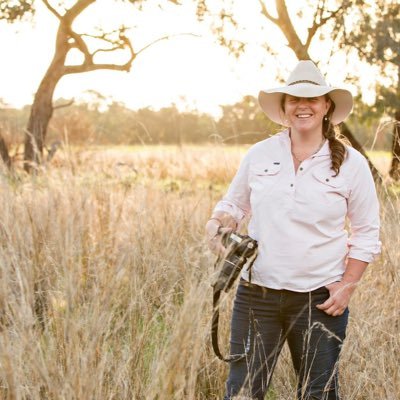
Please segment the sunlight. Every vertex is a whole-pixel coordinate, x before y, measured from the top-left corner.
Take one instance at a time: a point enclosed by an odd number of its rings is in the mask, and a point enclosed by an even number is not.
[[[229,104],[239,101],[245,94],[256,96],[261,88],[276,86],[277,79],[285,78],[297,60],[292,51],[285,46],[286,41],[279,29],[270,23],[266,23],[258,12],[258,3],[235,3],[235,10],[248,27],[239,33],[249,44],[247,52],[239,60],[229,56],[227,50],[217,45],[210,31],[199,24],[194,15],[193,5],[187,4],[178,7],[172,4],[162,9],[154,5],[147,5],[141,13],[129,4],[112,5],[109,0],[99,0],[77,19],[75,26],[78,32],[84,32],[86,26],[90,26],[92,30],[99,26],[109,31],[115,29],[115,21],[132,27],[129,31],[136,52],[159,37],[190,32],[198,36],[179,36],[157,43],[139,55],[135,61],[129,74],[110,71],[100,71],[63,77],[56,89],[55,97],[82,99],[87,90],[96,90],[110,99],[123,102],[129,107],[135,109],[146,107],[157,109],[173,104],[182,110],[197,110],[215,115],[220,115],[220,104]],[[34,93],[50,62],[57,28],[57,19],[38,1],[38,9],[33,24],[26,22],[12,26],[1,23],[2,34],[1,53],[7,55],[7,62],[0,63],[0,98],[12,106],[19,107],[32,102]],[[320,67],[327,74],[329,82],[334,85],[343,82],[349,69],[359,74],[364,96],[370,101],[373,96],[370,79],[371,67],[365,67],[355,59],[346,60],[342,53],[330,54],[330,38],[314,42],[310,52],[321,60]],[[272,37],[271,46],[278,56],[269,54],[261,48],[266,37]],[[79,51],[71,51],[68,57],[68,63],[77,64],[83,60]],[[303,11],[298,28],[305,34],[310,16]],[[126,53],[114,54],[111,62],[123,62],[126,58]],[[298,6],[291,2],[289,11],[293,14],[298,13]],[[97,56],[102,61],[110,61],[109,52]],[[358,92],[355,84],[349,86],[353,93]]]

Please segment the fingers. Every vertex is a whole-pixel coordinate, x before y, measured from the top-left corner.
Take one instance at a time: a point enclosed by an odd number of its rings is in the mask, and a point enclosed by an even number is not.
[[[220,235],[224,235],[225,233],[229,233],[233,231],[233,228],[229,227],[219,227],[217,231],[217,234]]]
[[[334,306],[334,302],[333,297],[329,297],[324,303],[316,306],[319,309],[326,312],[329,309]]]
[[[221,255],[225,254],[226,250],[226,249],[222,244],[221,240],[221,236],[217,235],[215,237],[208,241],[208,245],[210,249],[213,253],[217,255]]]
[[[343,314],[349,302],[350,297],[343,288],[339,288],[337,284],[332,284],[327,287],[330,292],[330,297],[323,303],[316,306],[319,309],[329,315],[334,316],[339,316]],[[339,290],[333,290],[337,288]]]
[[[223,226],[219,224],[219,222],[213,219],[208,221],[206,225],[206,233],[208,246],[213,253],[217,255],[222,255],[226,253],[226,248],[222,244],[222,237],[224,234],[232,232],[235,228],[231,225],[227,226]]]
[[[339,316],[343,314],[345,310],[346,309],[340,306],[334,305],[325,310],[322,310],[327,314],[333,316]]]
[[[232,232],[232,228],[225,228],[219,227],[216,234],[208,240],[208,245],[210,249],[214,254],[219,255],[224,255],[226,252],[226,247],[223,246],[222,241],[222,236],[226,233]]]

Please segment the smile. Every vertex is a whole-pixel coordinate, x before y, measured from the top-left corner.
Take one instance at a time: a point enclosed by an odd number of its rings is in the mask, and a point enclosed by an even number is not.
[[[312,117],[312,114],[296,114],[296,117],[301,118],[307,118]]]

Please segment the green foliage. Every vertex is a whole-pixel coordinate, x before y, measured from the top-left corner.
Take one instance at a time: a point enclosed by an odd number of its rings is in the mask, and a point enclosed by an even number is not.
[[[96,93],[96,98],[89,103],[77,103],[67,107],[55,109],[49,128],[48,142],[61,141],[72,145],[93,144],[107,145],[174,144],[195,144],[209,142],[231,144],[253,144],[279,131],[281,128],[269,121],[261,110],[255,97],[245,95],[242,100],[234,104],[221,106],[222,114],[220,118],[216,119],[210,115],[193,111],[179,111],[174,105],[157,110],[149,108],[131,110],[122,103],[114,101],[107,106],[107,101]],[[369,106],[361,102],[360,96],[355,101],[355,109],[347,122],[360,142],[369,148],[373,144],[375,150],[390,149],[392,125],[382,126],[381,119],[388,97],[382,98],[382,103]],[[0,130],[7,141],[15,146],[23,142],[23,134],[29,114],[28,105],[19,110],[8,108],[4,105],[0,109]],[[59,99],[54,105],[66,104],[67,100]]]
[[[355,48],[362,59],[371,64],[379,66],[381,71],[382,76],[387,76],[392,83],[383,85],[377,81],[375,87],[377,95],[375,107],[377,112],[393,115],[396,110],[400,109],[400,47],[400,3],[396,0],[377,0],[369,5],[362,1],[355,1],[358,6],[355,13],[352,17],[352,30],[345,35],[343,44]]]
[[[244,96],[242,100],[232,105],[228,105],[222,106],[223,115],[217,124],[218,131],[225,142],[232,143],[253,143],[263,139],[266,135],[266,130],[269,134],[274,133],[278,130],[278,127],[269,120],[261,110],[255,97],[251,96]]]
[[[123,144],[127,144],[188,143],[194,143],[205,142],[212,133],[214,122],[211,116],[192,112],[179,112],[175,106],[167,107],[157,111],[147,108],[141,109],[136,111],[129,109],[119,102],[112,102],[105,111],[84,103],[57,110],[54,114],[49,129],[49,140],[62,139],[68,138],[69,143]]]
[[[136,144],[168,144],[203,143],[208,141],[240,144],[245,143],[254,143],[265,138],[267,134],[275,133],[278,128],[269,121],[259,107],[256,98],[246,95],[241,101],[235,104],[222,106],[222,116],[216,121],[212,116],[194,111],[188,111],[180,112],[175,106],[165,107],[157,111],[150,108],[145,108],[134,111],[127,108],[124,104],[114,101],[103,112],[101,103],[92,105],[84,103],[56,110],[52,119],[49,130],[49,140],[58,140],[67,138],[70,143],[123,144],[131,145]]]
[[[0,0],[0,20],[5,20],[11,23],[20,20],[29,15],[30,17],[34,13],[34,9],[33,5],[35,0]]]
[[[357,139],[366,149],[370,149],[371,147],[375,150],[391,149],[393,124],[394,122],[390,116],[391,107],[390,106],[390,96],[384,96],[385,90],[380,90],[377,100],[373,105],[368,105],[362,102],[361,98],[361,94],[355,97],[353,110],[346,122],[346,123]],[[389,92],[390,92],[390,89],[385,89]]]

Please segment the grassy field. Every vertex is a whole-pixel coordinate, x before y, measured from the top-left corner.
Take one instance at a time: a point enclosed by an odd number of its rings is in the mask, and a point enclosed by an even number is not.
[[[116,399],[203,400],[221,399],[228,367],[214,357],[210,346],[211,286],[214,258],[207,249],[203,236],[204,225],[216,201],[220,198],[237,167],[244,148],[216,146],[205,147],[171,147],[123,148],[65,151],[33,178],[19,173],[11,178],[4,172],[0,175],[1,210],[0,218],[0,399]],[[395,400],[400,398],[400,313],[400,242],[400,200],[385,186],[380,188],[383,254],[368,270],[351,303],[351,318],[341,364],[341,381],[344,400]],[[286,348],[277,367],[269,400],[294,399],[294,375]],[[225,311],[220,342],[228,343],[229,311]],[[374,159],[383,173],[388,170],[388,157],[384,154],[374,154]]]

